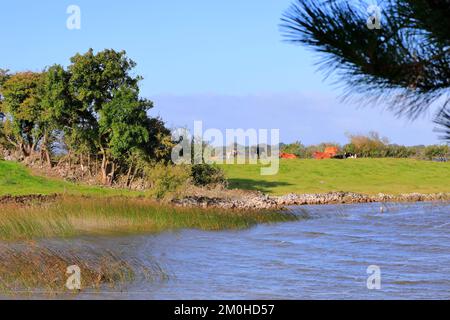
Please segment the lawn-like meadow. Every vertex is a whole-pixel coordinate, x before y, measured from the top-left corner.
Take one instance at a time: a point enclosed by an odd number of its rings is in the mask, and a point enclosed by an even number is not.
[[[30,170],[23,165],[15,162],[5,161],[0,161],[0,196],[7,195],[17,196],[35,194],[47,195],[54,194],[83,195],[100,195],[111,196],[126,195],[133,196],[141,194],[141,193],[124,190],[82,185],[63,181],[64,180],[55,179],[33,175]]]
[[[259,165],[225,165],[221,166],[224,170],[232,188],[238,188],[250,190],[256,190],[275,195],[281,195],[291,193],[323,193],[335,191],[345,191],[369,194],[385,193],[390,194],[413,193],[429,193],[450,192],[450,162],[445,163],[407,159],[358,159],[336,160],[313,160],[297,159],[295,160],[281,160],[279,174],[271,176],[261,176]],[[4,195],[53,194],[113,196],[121,195],[132,196],[142,195],[143,193],[124,190],[81,185],[34,175],[24,166],[15,162],[0,161],[0,196]]]
[[[291,193],[324,193],[334,191],[344,191],[371,194],[383,193],[390,194],[413,193],[429,193],[450,192],[450,162],[444,163],[406,159],[358,159],[336,160],[311,160],[298,159],[294,160],[281,160],[279,174],[272,176],[261,176],[259,165],[222,165],[232,188],[238,188],[256,190],[275,195],[281,195]]]

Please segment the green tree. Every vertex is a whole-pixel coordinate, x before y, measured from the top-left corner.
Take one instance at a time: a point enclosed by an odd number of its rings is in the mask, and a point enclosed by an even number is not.
[[[283,144],[281,147],[281,152],[286,153],[293,154],[299,157],[303,156],[302,155],[302,151],[306,148],[305,147],[300,141],[296,141],[296,142],[289,144]]]
[[[386,137],[382,137],[376,132],[371,132],[367,135],[355,134],[347,134],[350,141],[349,144],[344,146],[344,152],[356,154],[361,157],[384,157],[388,156],[388,147],[389,141]]]
[[[282,28],[288,41],[310,47],[321,55],[322,68],[336,75],[341,82],[346,84],[347,93],[372,99],[375,103],[386,102],[399,114],[415,118],[434,105],[439,107],[436,122],[444,128],[445,138],[450,140],[450,99],[449,95],[450,77],[450,1],[446,0],[387,0],[380,2],[382,12],[381,29],[368,29],[368,3],[364,1],[320,0],[296,0],[282,18]]]
[[[83,168],[84,155],[87,155],[89,168],[91,154],[101,161],[102,180],[104,184],[112,184],[118,175],[126,174],[127,185],[131,183],[137,174],[144,174],[145,168],[149,163],[162,160],[168,162],[173,144],[170,131],[166,128],[162,119],[149,117],[147,113],[153,106],[152,102],[139,96],[139,83],[141,77],[132,75],[132,71],[136,64],[126,56],[125,51],[104,50],[95,54],[91,48],[87,53],[74,55],[67,69],[59,65],[53,65],[41,73],[26,72],[9,75],[6,70],[0,70],[0,110],[1,114],[0,141],[3,145],[7,144],[21,151],[24,157],[30,156],[39,149],[51,167],[52,147],[56,141],[67,149],[67,155],[59,161],[69,160],[69,167],[74,156]]]
[[[127,57],[125,51],[117,52],[111,49],[104,50],[95,54],[91,48],[88,52],[82,55],[78,54],[71,58],[71,64],[68,69],[71,75],[70,80],[70,87],[75,98],[82,103],[84,109],[94,112],[98,112],[103,108],[104,104],[112,100],[115,94],[120,88],[125,87],[132,88],[138,91],[138,83],[142,78],[138,76],[132,76],[130,73],[137,64]]]
[[[59,65],[54,65],[46,70],[44,74],[40,92],[41,104],[44,111],[44,119],[46,123],[47,131],[43,141],[48,142],[45,138],[50,132],[55,131],[62,132],[63,141],[69,152],[68,158],[77,153],[86,153],[90,154],[94,148],[93,143],[95,134],[97,131],[97,120],[93,113],[84,108],[81,102],[74,97],[72,88],[70,86],[71,74]],[[43,144],[48,151],[47,143],[43,143]]]
[[[102,177],[103,183],[112,183],[116,172],[118,163],[125,162],[133,153],[133,151],[148,143],[150,139],[149,132],[145,124],[148,118],[147,112],[153,105],[150,101],[139,98],[138,91],[125,87],[121,87],[118,91],[114,93],[113,97],[109,102],[105,103],[99,113],[99,135],[98,143],[102,156]]]
[[[27,158],[35,154],[42,138],[45,125],[42,118],[43,111],[40,103],[39,88],[42,77],[42,73],[25,72],[12,75],[2,84],[1,89],[2,102],[1,107],[5,117],[2,128],[2,135],[7,142],[17,150],[21,152],[23,157]]]
[[[71,64],[67,70],[70,74],[69,87],[73,98],[80,103],[84,121],[89,127],[89,138],[99,151],[102,161],[101,168],[103,184],[112,184],[120,162],[126,163],[125,159],[132,154],[134,149],[149,141],[149,133],[144,124],[148,119],[146,112],[152,107],[152,102],[139,98],[139,89],[138,84],[142,77],[130,75],[136,63],[127,57],[125,51],[117,52],[113,50],[105,50],[95,54],[91,48],[87,53],[82,55],[78,54],[71,59]]]
[[[2,105],[3,97],[1,93],[3,89],[1,89],[3,84],[9,77],[9,70],[0,68],[0,152],[2,149],[2,147],[8,144],[8,142],[5,135],[4,134],[4,125],[5,113],[4,113]],[[3,156],[1,155],[0,155],[1,158]]]
[[[161,118],[149,118],[145,120],[145,125],[149,134],[149,141],[140,147],[150,159],[160,162],[166,162],[166,163],[171,161],[171,151],[175,144],[172,139],[172,135],[170,130],[166,126],[164,122]]]
[[[0,89],[3,84],[3,83],[7,81],[10,76],[9,71],[10,70],[5,69],[1,69],[0,67]],[[2,98],[0,95],[0,105],[1,103]]]
[[[2,130],[3,124],[3,120],[5,116],[5,115],[2,108],[3,95],[2,97],[1,93],[2,92],[1,88],[3,84],[9,77],[9,70],[0,68],[0,130]]]
[[[164,122],[158,118],[147,118],[142,124],[148,132],[148,141],[145,140],[141,143],[134,147],[122,161],[120,165],[127,169],[124,180],[127,187],[131,186],[136,177],[148,174],[148,167],[158,163],[162,165],[166,165],[170,163],[172,146],[174,146],[170,130],[166,128]]]
[[[426,158],[430,160],[441,157],[444,158],[450,156],[450,147],[445,145],[430,145],[432,146],[427,146],[424,153]]]

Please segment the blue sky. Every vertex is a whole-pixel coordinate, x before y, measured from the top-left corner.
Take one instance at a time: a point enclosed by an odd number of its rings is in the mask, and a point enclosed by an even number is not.
[[[74,0],[69,1],[53,0],[34,1],[16,0],[1,3],[0,36],[3,42],[0,51],[0,66],[15,71],[30,70],[37,71],[53,63],[68,64],[70,56],[90,49],[101,50],[105,48],[125,49],[130,57],[138,63],[136,73],[143,76],[142,95],[153,100],[156,104],[152,114],[161,116],[171,127],[192,126],[195,120],[203,120],[205,127],[224,128],[280,128],[282,141],[288,142],[300,140],[308,145],[325,141],[346,142],[346,133],[363,133],[373,130],[389,137],[392,142],[411,145],[438,143],[437,134],[433,132],[430,114],[414,122],[396,118],[380,106],[376,108],[363,108],[340,101],[340,90],[323,80],[323,74],[316,72],[314,52],[284,42],[278,27],[282,13],[290,4],[292,0],[230,0],[226,1],[196,0],[189,1],[181,0],[164,1],[160,0],[96,1]],[[73,4],[81,8],[81,30],[66,29],[67,7]]]

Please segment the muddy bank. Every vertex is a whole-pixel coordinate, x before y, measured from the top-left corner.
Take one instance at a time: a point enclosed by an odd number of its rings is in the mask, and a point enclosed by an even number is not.
[[[0,205],[3,204],[16,204],[23,205],[27,204],[38,203],[49,202],[54,201],[60,197],[60,196],[56,194],[51,194],[53,195],[32,195],[14,196],[10,195],[0,196]]]
[[[228,209],[282,209],[287,206],[300,205],[346,204],[384,202],[414,202],[443,201],[450,201],[450,193],[426,194],[421,194],[417,193],[396,195],[379,194],[375,195],[368,195],[346,192],[332,192],[324,194],[290,194],[283,196],[270,196],[260,193],[253,193],[243,194],[239,197],[218,197],[190,196],[172,201],[176,206],[207,207],[212,207]]]

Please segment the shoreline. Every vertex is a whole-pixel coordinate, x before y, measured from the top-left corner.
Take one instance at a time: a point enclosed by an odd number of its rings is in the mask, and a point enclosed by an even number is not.
[[[247,210],[229,210],[217,208],[184,208],[158,202],[148,198],[110,197],[91,197],[65,196],[51,197],[29,198],[29,202],[23,202],[25,198],[8,197],[9,204],[0,205],[0,245],[4,242],[8,242],[55,238],[60,239],[84,236],[155,234],[162,232],[186,229],[195,229],[207,231],[232,230],[238,230],[247,229],[258,224],[291,221],[296,220],[294,215],[279,211]]]
[[[315,205],[346,204],[371,203],[384,203],[388,202],[397,203],[430,202],[445,202],[450,201],[450,193],[438,193],[430,194],[412,193],[395,195],[385,194],[380,194],[372,195],[349,192],[337,192],[302,194],[290,194],[279,196],[273,196],[258,192],[239,190],[223,190],[220,196],[212,196],[201,192],[194,195],[189,195],[171,200],[169,204],[175,207],[196,208],[213,208],[229,210],[283,210],[290,206]],[[35,203],[40,203],[53,202],[65,196],[61,194],[42,195],[36,194],[28,195],[6,195],[0,196],[0,205],[14,204],[17,205],[25,205]],[[95,198],[95,196],[90,196],[86,198]],[[141,199],[138,197],[132,199],[136,200]]]
[[[190,196],[172,201],[175,206],[190,207],[215,208],[240,210],[244,209],[253,210],[283,210],[290,206],[315,205],[344,204],[348,204],[386,202],[410,203],[417,202],[445,202],[450,201],[450,193],[423,194],[417,193],[394,195],[384,194],[370,195],[348,192],[331,192],[320,194],[289,194],[281,196],[271,196],[261,193],[244,194],[239,198],[215,198],[200,196]]]

